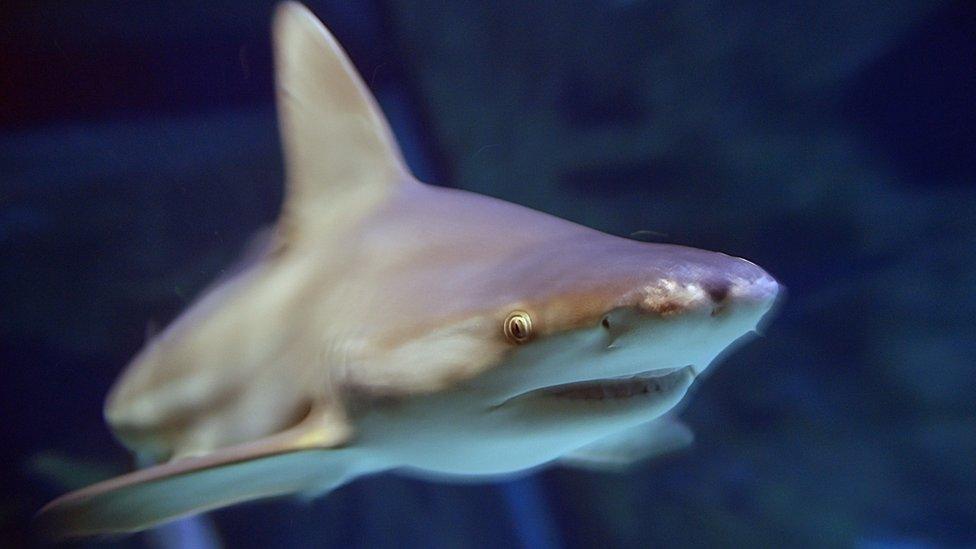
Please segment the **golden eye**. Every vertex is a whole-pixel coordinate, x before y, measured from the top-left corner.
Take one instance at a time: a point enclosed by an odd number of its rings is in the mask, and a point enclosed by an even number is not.
[[[532,331],[532,320],[528,313],[524,311],[518,310],[510,313],[503,322],[503,330],[506,337],[510,342],[518,344],[524,343],[530,338]]]

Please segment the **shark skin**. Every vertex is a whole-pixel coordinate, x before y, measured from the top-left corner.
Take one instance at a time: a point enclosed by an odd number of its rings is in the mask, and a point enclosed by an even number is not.
[[[754,332],[772,308],[781,287],[767,272],[743,259],[697,249],[622,239],[510,203],[463,191],[427,186],[410,175],[379,107],[334,38],[304,6],[289,2],[278,6],[273,27],[278,109],[286,166],[286,200],[279,220],[244,267],[208,291],[134,358],[107,397],[104,414],[117,439],[138,455],[160,463],[59,497],[39,511],[37,525],[51,539],[137,531],[181,517],[244,501],[288,494],[321,495],[361,475],[390,470],[437,480],[466,481],[516,474],[557,462],[583,467],[612,468],[689,443],[692,434],[673,417],[690,386],[725,351]]]

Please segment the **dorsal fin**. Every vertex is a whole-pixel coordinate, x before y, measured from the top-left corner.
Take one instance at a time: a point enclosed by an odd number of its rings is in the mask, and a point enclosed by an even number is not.
[[[310,233],[336,232],[374,208],[397,185],[412,181],[388,124],[375,100],[336,40],[307,8],[295,2],[285,2],[277,8],[273,30],[276,72],[276,93],[287,180],[281,227],[284,239],[292,240]]]

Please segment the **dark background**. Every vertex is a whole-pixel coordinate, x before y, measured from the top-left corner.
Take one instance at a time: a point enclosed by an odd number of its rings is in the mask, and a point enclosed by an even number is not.
[[[788,286],[790,296],[765,335],[728,358],[693,394],[683,416],[697,434],[695,446],[617,477],[554,468],[525,480],[483,485],[436,485],[385,475],[357,481],[310,505],[285,500],[245,505],[213,514],[221,538],[231,547],[310,546],[704,546],[755,545],[894,547],[976,545],[976,12],[971,2],[825,0],[804,2],[513,1],[421,3],[393,0],[350,3],[334,0],[309,5],[342,42],[388,114],[414,172],[427,181],[497,196],[613,233],[722,251],[754,260]],[[5,2],[0,10],[0,417],[3,435],[0,545],[32,544],[27,520],[47,499],[125,468],[129,460],[101,422],[101,402],[114,377],[143,342],[146,324],[167,322],[228,265],[253,231],[274,219],[281,197],[282,170],[273,110],[269,31],[271,2],[116,0],[60,2]],[[135,536],[111,543],[140,547],[150,538]]]

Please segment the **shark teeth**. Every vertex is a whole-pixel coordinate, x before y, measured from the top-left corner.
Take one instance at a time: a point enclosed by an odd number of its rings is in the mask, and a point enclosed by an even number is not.
[[[670,368],[639,374],[635,376],[610,378],[559,385],[543,389],[542,392],[555,397],[582,400],[593,400],[620,399],[660,392],[662,385],[659,380],[682,369],[680,368]]]

